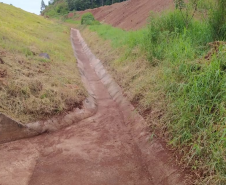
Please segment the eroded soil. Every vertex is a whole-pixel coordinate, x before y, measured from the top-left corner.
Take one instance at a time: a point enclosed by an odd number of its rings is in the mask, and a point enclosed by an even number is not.
[[[26,139],[0,145],[0,185],[39,185],[43,184],[48,185],[148,185],[185,185],[185,175],[179,167],[173,166],[171,155],[160,141],[154,139],[150,139],[150,134],[144,121],[136,112],[133,107],[121,94],[120,89],[111,77],[107,74],[99,60],[95,58],[87,47],[77,30],[72,30],[72,38],[78,63],[78,65],[82,65],[85,69],[83,74],[87,77],[88,83],[84,85],[93,90],[92,96],[96,99],[98,109],[95,115],[76,124],[56,132],[52,133],[47,133],[34,138]]]
[[[112,25],[112,26],[121,28],[125,30],[136,30],[143,27],[147,24],[148,18],[150,16],[150,12],[160,12],[164,10],[168,10],[174,6],[173,1],[174,0],[157,0],[159,1],[153,0],[129,0],[121,3],[117,3],[109,6],[103,6],[98,8],[85,10],[86,11],[81,11],[80,14],[86,13],[87,12],[91,12],[97,20],[98,20],[104,23]]]

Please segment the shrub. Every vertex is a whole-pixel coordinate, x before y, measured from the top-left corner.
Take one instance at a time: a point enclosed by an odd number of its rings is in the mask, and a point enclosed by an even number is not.
[[[56,6],[56,10],[58,14],[63,15],[67,14],[69,10],[68,7],[67,3],[60,3]]]
[[[95,20],[94,16],[93,15],[93,14],[88,12],[88,13],[83,14],[81,20],[81,24],[84,25],[93,25],[93,24]]]
[[[42,15],[49,16],[47,17],[54,18],[59,18],[64,15],[68,14],[69,11],[68,6],[66,2],[59,1],[58,3],[51,5],[48,6],[42,13]]]

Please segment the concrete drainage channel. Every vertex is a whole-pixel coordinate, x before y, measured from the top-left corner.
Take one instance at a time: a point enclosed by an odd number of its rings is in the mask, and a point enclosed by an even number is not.
[[[101,62],[94,56],[85,43],[78,30],[72,29],[71,34],[72,43],[78,63],[82,79],[90,95],[88,99],[84,103],[84,109],[73,112],[60,118],[54,118],[48,121],[29,124],[25,128],[36,132],[30,135],[42,134],[36,137],[20,139],[29,135],[16,135],[12,140],[16,141],[5,143],[0,145],[0,184],[5,185],[12,185],[16,184],[25,185],[55,184],[64,185],[185,185],[185,174],[182,173],[179,168],[173,166],[171,160],[170,156],[159,140],[149,140],[149,132],[146,124],[142,117],[134,111],[134,107],[123,97],[122,92],[120,88],[105,70]],[[10,141],[10,137],[5,137],[5,142]],[[47,131],[54,131],[56,132],[42,133]]]

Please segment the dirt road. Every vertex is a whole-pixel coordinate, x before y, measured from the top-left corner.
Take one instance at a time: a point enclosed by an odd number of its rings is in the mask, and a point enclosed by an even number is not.
[[[109,75],[107,74],[99,60],[95,58],[86,45],[78,31],[73,29],[72,32],[72,40],[78,62],[84,69],[83,75],[88,79],[87,88],[91,88],[98,108],[95,115],[76,124],[63,129],[56,132],[43,134],[39,136],[7,143],[0,145],[0,184],[3,185],[109,185],[185,185],[185,179],[179,168],[173,167],[170,155],[159,140],[150,139],[150,134],[144,121],[136,112],[130,103],[123,97],[119,87]]]

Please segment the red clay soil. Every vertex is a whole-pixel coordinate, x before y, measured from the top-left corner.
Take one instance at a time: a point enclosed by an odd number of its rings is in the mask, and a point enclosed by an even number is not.
[[[160,12],[162,11],[173,7],[173,0],[129,0],[121,3],[117,3],[109,6],[105,6],[93,9],[90,9],[83,11],[80,12],[81,15],[87,12],[91,12],[94,16],[95,18],[101,22],[112,25],[112,26],[121,28],[125,30],[136,30],[143,27],[143,26],[147,24],[147,21],[150,14],[150,11],[156,12]]]
[[[97,105],[97,113],[93,116],[68,127],[55,132],[43,134],[39,136],[15,141],[0,145],[0,184],[3,185],[92,185],[185,185],[185,177],[180,168],[174,166],[171,160],[172,158],[170,153],[159,140],[154,139],[150,140],[148,128],[141,116],[135,112],[133,107],[123,96],[118,86],[110,76],[106,72],[101,63],[90,51],[77,30],[72,30],[72,39],[79,66],[84,68],[84,73],[80,74],[86,76],[88,83],[84,85],[91,89]]]

